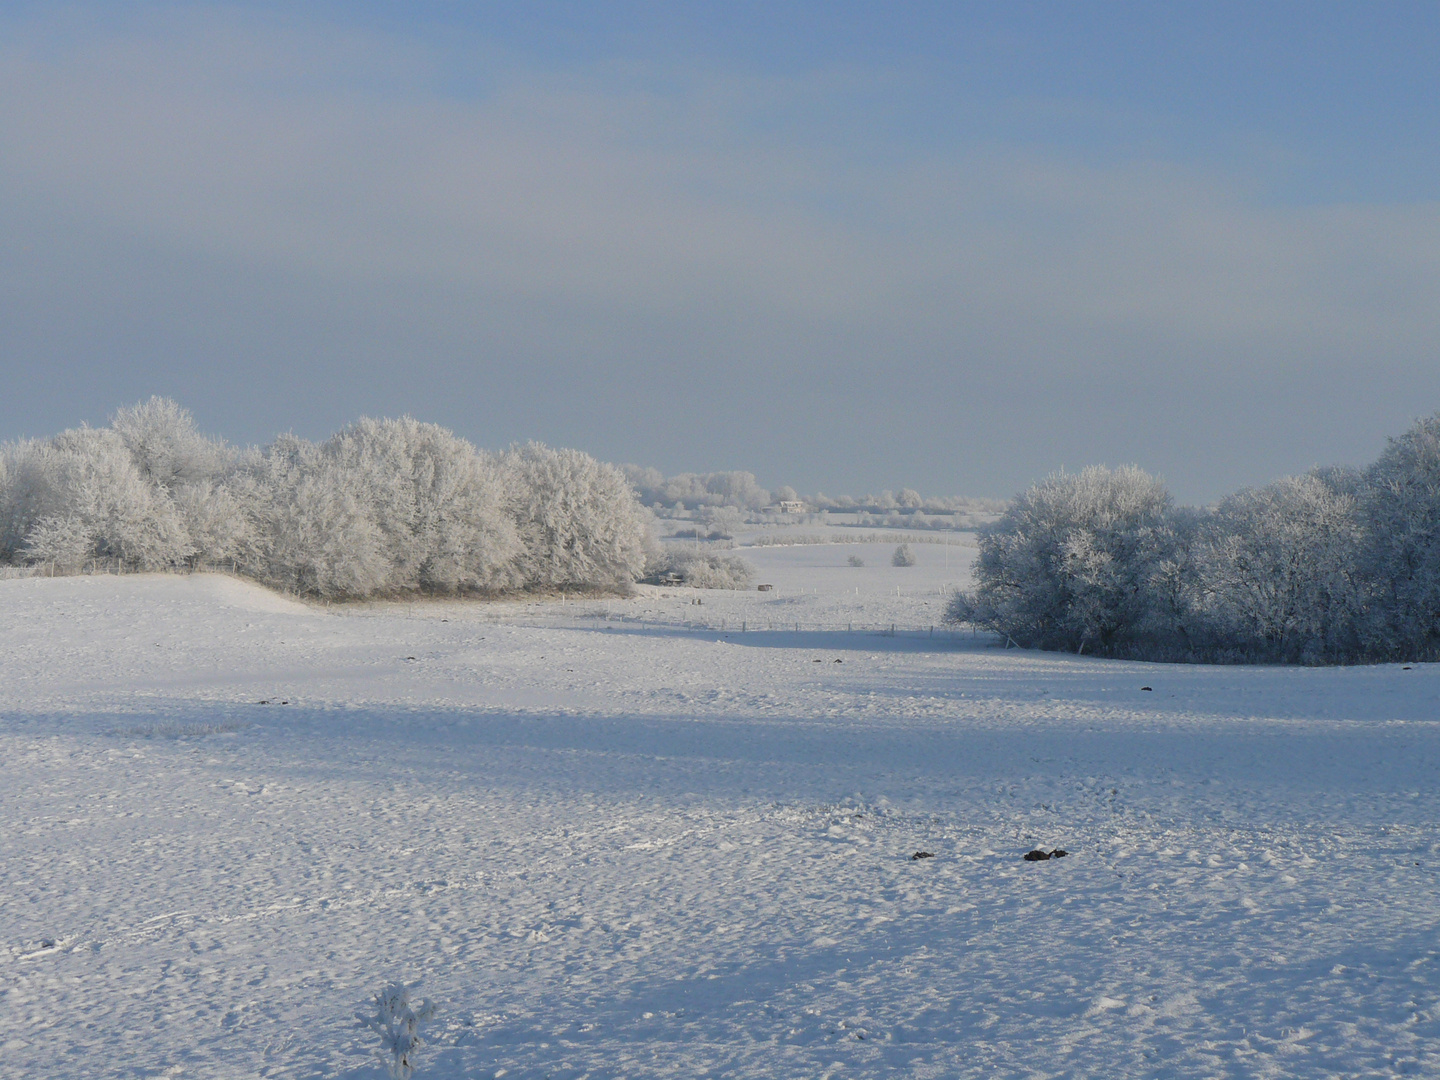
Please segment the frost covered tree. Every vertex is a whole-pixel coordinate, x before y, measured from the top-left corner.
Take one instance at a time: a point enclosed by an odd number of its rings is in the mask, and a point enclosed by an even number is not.
[[[534,442],[510,449],[501,459],[507,477],[508,509],[518,528],[522,549],[518,562],[525,586],[535,588],[626,588],[644,574],[649,546],[649,520],[621,470],[577,450],[557,450]]]
[[[506,489],[497,463],[445,429],[406,418],[390,420],[363,419],[320,445],[285,435],[245,465],[246,481],[232,485],[238,505],[250,507],[258,539],[246,569],[265,581],[298,593],[341,599],[417,591],[449,594],[503,589],[521,583],[516,561],[520,551],[518,532],[506,509]]]
[[[169,498],[183,525],[191,546],[189,565],[235,565],[254,543],[253,526],[229,482],[240,456],[223,441],[200,434],[189,411],[167,398],[153,397],[147,401],[116,410],[109,427],[122,439],[139,473]]]
[[[993,628],[1018,642],[1050,648],[1083,648],[1093,641],[1096,651],[1164,659],[1264,660],[1311,663],[1387,659],[1440,659],[1440,417],[1438,412],[1390,441],[1380,459],[1364,471],[1333,467],[1236,493],[1208,512],[1172,508],[1162,489],[1138,470],[1087,470],[1078,477],[1052,477],[1023,495],[982,538],[974,592],[956,597],[948,616]]]
[[[499,589],[519,584],[514,563],[521,549],[516,526],[506,512],[504,482],[497,462],[442,427],[406,418],[381,420],[364,419],[335,435],[320,448],[327,467],[358,492],[379,535],[384,557],[389,566],[385,590],[413,589],[441,593]]]
[[[770,493],[759,485],[757,479],[752,473],[740,471],[707,474],[704,479],[705,493],[716,501],[716,505],[731,507],[740,510],[759,510],[770,502]]]
[[[0,562],[42,564],[64,573],[99,566],[136,570],[205,566],[231,566],[267,584],[305,595],[341,599],[413,592],[455,594],[525,587],[622,587],[640,576],[653,545],[647,517],[620,471],[580,453],[530,445],[496,458],[437,426],[410,419],[360,420],[319,445],[287,434],[263,449],[239,452],[198,432],[189,413],[171,400],[156,398],[116,411],[108,429],[83,428],[0,446]],[[750,474],[712,474],[718,490],[705,505],[720,506],[730,497],[754,499]]]
[[[619,587],[639,577],[650,549],[648,521],[620,471],[577,452],[528,446],[496,459],[440,427],[410,419],[360,420],[319,445],[287,434],[263,449],[240,453],[197,432],[191,415],[171,400],[156,398],[117,411],[108,429],[84,428],[0,446],[0,561],[42,564],[66,573],[100,565],[130,570],[227,565],[268,584],[305,595],[341,599],[412,592],[455,594],[530,586]]]
[[[1440,412],[1418,422],[1402,435],[1391,439],[1382,455],[1365,473],[1361,499],[1368,530],[1363,555],[1362,571],[1372,590],[1372,605],[1367,626],[1367,638],[1371,651],[1378,656],[1420,660],[1440,659]]]
[[[1353,484],[1344,474],[1314,474],[1284,478],[1262,488],[1241,491],[1224,499],[1208,520],[1199,576],[1218,649],[1243,657],[1312,662],[1352,659],[1359,653],[1358,621],[1364,608],[1364,587],[1357,574],[1363,528]]]
[[[313,443],[293,435],[283,435],[247,464],[247,477],[237,485],[257,523],[258,542],[241,567],[246,573],[274,586],[299,594],[338,599],[367,597],[383,590],[390,580],[383,539],[367,505],[368,496],[354,474],[347,475]]]
[[[245,499],[246,488],[242,478],[233,473],[215,480],[186,483],[172,494],[173,504],[189,539],[191,554],[187,562],[192,567],[238,567],[243,562],[251,561],[258,542],[257,524]]]
[[[1375,587],[1364,571],[1362,555],[1367,545],[1366,478],[1353,470],[1327,469],[1236,493],[1208,512],[1174,507],[1158,482],[1137,469],[1088,469],[1077,476],[1052,477],[1028,491],[982,537],[974,592],[955,597],[948,617],[987,626],[1021,644],[1156,659],[1265,660],[1308,663],[1352,661],[1376,650],[1364,640]]]
[[[235,458],[234,452],[221,441],[204,436],[197,429],[190,413],[171,399],[153,397],[146,402],[118,409],[111,419],[110,427],[120,437],[141,476],[148,481],[171,492],[185,485],[210,483],[228,471]]]
[[[41,495],[36,458],[43,444],[41,440],[27,439],[0,445],[0,562],[12,564],[18,561],[26,535],[35,522],[37,502]]]
[[[1152,583],[1174,548],[1170,495],[1158,480],[1133,465],[1115,469],[1090,467],[1077,474],[1054,474],[1019,496],[998,522],[981,534],[974,593],[956,595],[947,617],[985,626],[1024,646],[1111,654],[1132,647],[1149,629],[1154,599]]]
[[[156,398],[117,411],[108,429],[74,429],[49,439],[11,444],[0,451],[6,478],[0,485],[0,559],[45,564],[65,573],[94,564],[130,570],[229,562],[244,548],[246,519],[225,487],[237,456],[223,442],[200,435],[188,413],[171,400]]]
[[[48,565],[62,572],[77,572],[90,564],[107,564],[130,570],[155,570],[182,564],[194,552],[183,523],[165,491],[148,480],[136,466],[121,436],[111,429],[74,428],[47,440],[31,440],[5,448],[6,482],[3,497],[3,531],[0,546],[7,560]]]
[[[647,505],[661,504],[664,500],[662,490],[666,482],[666,476],[658,469],[630,464],[620,466],[638,498]]]
[[[893,567],[910,567],[916,565],[916,557],[908,543],[902,543],[894,549],[891,560]]]
[[[719,472],[703,474],[683,473],[667,478],[659,470],[626,464],[622,469],[641,501],[647,505],[680,506],[693,510],[703,507],[733,507],[743,511],[760,509],[769,503],[771,496],[758,482],[753,474],[741,471]]]
[[[1171,507],[1166,517],[1166,532],[1162,544],[1163,553],[1155,564],[1147,584],[1148,597],[1144,626],[1141,636],[1147,644],[1140,654],[1153,659],[1193,660],[1213,644],[1210,620],[1201,600],[1201,558],[1205,550],[1207,513],[1194,507]]]
[[[741,510],[733,506],[704,507],[697,513],[697,519],[712,539],[731,539],[744,527],[745,515]]]

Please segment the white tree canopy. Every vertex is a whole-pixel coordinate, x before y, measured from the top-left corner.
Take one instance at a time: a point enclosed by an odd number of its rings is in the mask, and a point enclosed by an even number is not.
[[[412,419],[362,419],[319,444],[286,434],[262,449],[239,452],[198,432],[189,413],[172,401],[156,398],[118,410],[108,428],[83,428],[0,447],[0,560],[74,573],[92,566],[137,570],[203,566],[234,568],[268,584],[304,595],[341,599],[420,592],[449,595],[526,588],[624,588],[642,574],[650,542],[648,519],[621,471],[581,453],[530,445],[496,458],[441,427]]]

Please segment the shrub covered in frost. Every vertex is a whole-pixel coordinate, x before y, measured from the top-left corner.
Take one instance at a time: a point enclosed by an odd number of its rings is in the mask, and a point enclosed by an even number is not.
[[[0,450],[0,560],[47,565],[59,572],[75,572],[91,564],[145,571],[233,557],[242,545],[243,516],[222,488],[236,457],[224,444],[199,435],[189,414],[170,400],[156,398],[116,412],[110,428],[69,430],[49,439],[13,443]]]
[[[916,565],[916,557],[908,543],[902,543],[895,548],[891,558],[892,566],[899,567],[910,567]]]
[[[410,1080],[414,1072],[417,1054],[425,1046],[420,1031],[424,1024],[434,1017],[435,1005],[429,1002],[410,1002],[410,987],[395,981],[373,996],[373,1012],[357,1013],[356,1017],[366,1029],[379,1036],[381,1045],[375,1053],[391,1080]]]
[[[289,435],[277,440],[251,464],[249,491],[264,529],[249,571],[263,580],[300,593],[344,599],[416,591],[446,593],[514,588],[617,588],[635,580],[644,566],[648,522],[618,470],[576,451],[552,450],[534,443],[493,460],[441,428],[406,419],[386,421],[363,420],[318,446]]]
[[[381,593],[391,581],[380,530],[352,476],[318,445],[293,435],[284,435],[250,461],[241,485],[257,522],[258,542],[241,565],[242,571],[272,586],[300,594],[331,598],[358,598]]]
[[[649,564],[645,580],[652,583],[675,583],[689,587],[697,588],[738,590],[747,588],[755,576],[754,567],[741,557],[721,551],[707,550],[699,545],[691,546],[668,545]]]
[[[139,473],[172,504],[180,518],[190,546],[189,565],[233,565],[253,547],[254,529],[231,484],[240,457],[233,448],[198,431],[189,412],[170,400],[153,396],[149,401],[117,410],[110,427],[121,437]]]

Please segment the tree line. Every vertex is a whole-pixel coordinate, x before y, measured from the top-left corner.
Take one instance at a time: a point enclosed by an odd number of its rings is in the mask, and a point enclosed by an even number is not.
[[[1020,646],[1135,659],[1214,662],[1344,663],[1440,659],[1440,416],[1439,412],[1389,441],[1381,457],[1366,469],[1326,468],[1238,492],[1207,508],[1176,506],[1162,482],[1137,467],[1083,469],[1079,474],[1053,474],[1017,497],[1003,516],[980,535],[974,588],[953,598],[947,618],[984,627]]]
[[[346,599],[417,593],[451,595],[533,589],[618,589],[640,578],[653,549],[647,517],[622,471],[580,452],[531,443],[496,454],[480,450],[443,428],[411,419],[362,419],[320,443],[284,434],[265,447],[238,449],[199,433],[188,411],[166,398],[118,410],[107,427],[71,429],[49,438],[20,440],[0,446],[0,562],[71,574],[101,567],[129,571],[209,567],[229,569],[276,588],[307,596]]]

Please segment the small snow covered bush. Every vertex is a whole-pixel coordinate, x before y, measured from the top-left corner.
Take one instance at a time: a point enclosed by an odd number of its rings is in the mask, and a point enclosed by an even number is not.
[[[894,567],[908,567],[916,565],[916,558],[908,543],[902,543],[893,551],[891,562]]]
[[[418,1051],[425,1046],[419,1032],[421,1027],[434,1016],[434,1003],[422,1002],[411,1003],[409,994],[411,988],[400,982],[393,982],[373,996],[375,1012],[355,1014],[362,1025],[380,1037],[382,1046],[375,1053],[392,1080],[408,1080],[413,1075]]]
[[[678,579],[678,584],[695,588],[739,590],[747,588],[755,576],[754,567],[741,557],[723,552],[709,551],[698,546],[684,547],[671,545],[650,564],[645,580],[655,583],[664,583]]]
[[[862,567],[865,565],[862,557],[853,554],[849,556],[847,561],[849,566],[854,567]]]

